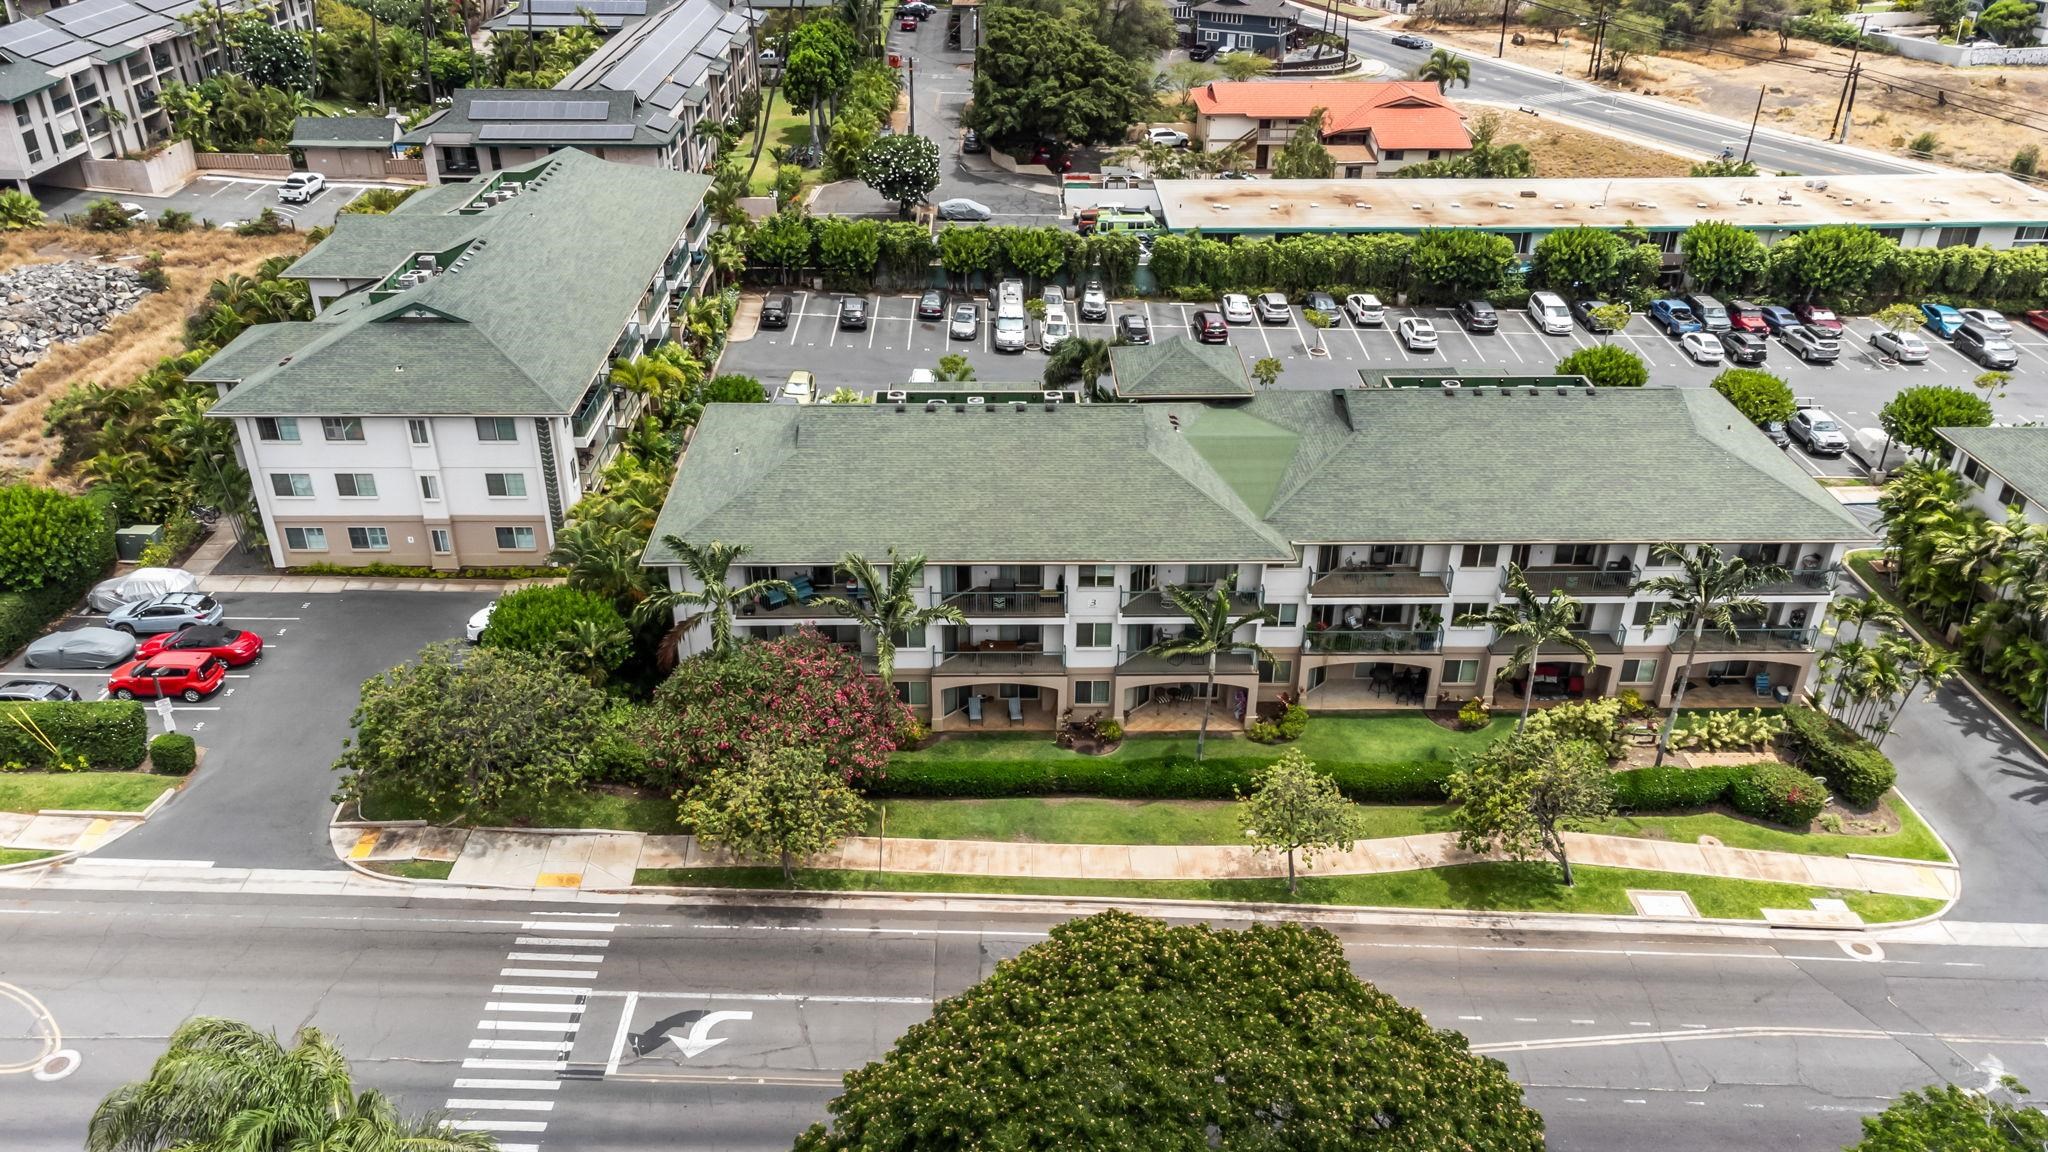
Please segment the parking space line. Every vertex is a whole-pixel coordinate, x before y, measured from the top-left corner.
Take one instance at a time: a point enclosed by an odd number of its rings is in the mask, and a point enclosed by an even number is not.
[[[799,292],[796,308],[796,314],[788,330],[789,347],[794,347],[804,318],[807,312],[808,300],[808,292]]]
[[[1370,361],[1371,357],[1365,341],[1364,342],[1362,329],[1354,324],[1350,327],[1360,351],[1361,358]]]
[[[879,294],[870,298],[868,302],[871,321],[868,326],[868,348],[872,349],[881,319],[880,298]]]

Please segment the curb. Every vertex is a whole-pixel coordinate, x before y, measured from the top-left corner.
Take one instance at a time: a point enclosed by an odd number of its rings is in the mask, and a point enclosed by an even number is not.
[[[80,853],[74,850],[35,859],[0,866],[0,874],[52,866],[67,863],[79,857]]]

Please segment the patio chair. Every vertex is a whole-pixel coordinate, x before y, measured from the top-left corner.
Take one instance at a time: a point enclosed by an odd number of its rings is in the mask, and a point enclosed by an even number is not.
[[[971,695],[967,701],[968,720],[970,724],[979,724],[983,723],[982,708],[982,697],[978,695]]]
[[[1023,718],[1020,697],[1011,696],[1007,698],[1009,718],[1012,724],[1022,724]]]
[[[798,602],[807,602],[814,597],[815,593],[814,587],[807,576],[799,576],[788,581],[795,590]]]
[[[764,598],[769,608],[777,608],[790,603],[790,596],[778,588],[771,587],[766,592]]]

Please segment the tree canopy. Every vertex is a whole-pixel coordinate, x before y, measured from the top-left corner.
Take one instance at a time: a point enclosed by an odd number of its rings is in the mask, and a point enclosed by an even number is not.
[[[1439,1028],[1354,975],[1334,935],[1295,923],[1228,931],[1109,912],[1065,923],[966,992],[938,1003],[930,1019],[912,1026],[883,1059],[846,1074],[845,1092],[827,1106],[833,1117],[798,1138],[797,1152],[909,1152],[934,1146],[1016,1149],[1338,1148],[1372,1145],[1534,1152],[1543,1146],[1542,1122],[1499,1062],[1473,1055],[1459,1034]]]
[[[1567,885],[1574,883],[1562,833],[1611,813],[1613,785],[1604,751],[1592,743],[1530,733],[1505,736],[1478,753],[1466,755],[1446,783],[1447,795],[1458,807],[1454,815],[1461,846],[1473,852],[1501,851],[1519,860],[1547,856],[1557,862]]]
[[[1627,253],[1627,243],[1610,229],[1575,226],[1551,230],[1536,244],[1533,254],[1533,274],[1538,284],[1569,295],[1610,296],[1622,284]]]
[[[1893,241],[1862,225],[1824,225],[1783,238],[1769,249],[1769,272],[1783,294],[1803,299],[1828,299],[1862,295],[1899,246]]]
[[[1247,839],[1262,850],[1285,853],[1290,893],[1297,890],[1296,860],[1312,865],[1316,854],[1328,851],[1349,851],[1362,830],[1358,812],[1342,794],[1333,778],[1317,769],[1298,747],[1290,747],[1275,761],[1258,772],[1253,793],[1242,799],[1240,815]]]
[[[25,591],[50,586],[78,585],[102,574],[114,560],[114,530],[106,503],[96,497],[70,495],[49,487],[25,483],[0,485],[0,590]]]
[[[1117,141],[1153,102],[1149,78],[1129,58],[1118,55],[1087,31],[1057,15],[1000,6],[983,14],[984,44],[977,53],[973,103],[965,120],[992,143],[1025,141],[1046,138],[1074,145]]]
[[[1707,294],[1739,294],[1756,287],[1766,267],[1766,248],[1754,233],[1720,221],[1701,221],[1688,228],[1679,238],[1687,273]]]
[[[1879,413],[1879,424],[1892,439],[1923,453],[1934,453],[1942,450],[1944,443],[1934,430],[1944,427],[1987,427],[1993,422],[1992,406],[1982,395],[1963,388],[1945,385],[1919,385],[1904,389],[1885,403]]]
[[[1467,229],[1427,229],[1415,238],[1410,253],[1410,280],[1417,292],[1445,302],[1491,293],[1498,286],[1516,257],[1513,242],[1504,236]]]
[[[1271,173],[1275,179],[1328,179],[1335,175],[1335,160],[1322,141],[1323,128],[1327,117],[1326,108],[1317,107],[1312,109],[1272,160]]]
[[[1719,373],[1712,382],[1712,387],[1732,404],[1748,419],[1757,424],[1789,420],[1795,412],[1795,397],[1789,385],[1779,377],[1760,369],[1730,368]]]
[[[2036,1152],[2048,1142],[2048,1116],[2038,1110],[1997,1096],[1975,1093],[1953,1085],[1939,1085],[1920,1091],[1906,1091],[1880,1114],[1862,1118],[1864,1137],[1846,1152]],[[2024,1093],[2025,1089],[2009,1076],[2001,1083],[2005,1092]]]
[[[939,184],[939,151],[935,142],[923,135],[893,134],[874,140],[861,155],[859,175],[862,181],[884,198],[897,202],[902,211],[908,212],[913,204],[922,203]],[[862,272],[873,267],[875,262],[871,256]]]
[[[702,842],[745,859],[777,859],[786,883],[793,880],[794,859],[829,850],[843,837],[863,830],[870,807],[839,773],[826,768],[823,750],[815,747],[779,747],[759,749],[743,764],[731,764],[715,769],[693,789],[680,808],[680,816]]]
[[[1613,344],[1601,344],[1576,350],[1562,358],[1555,367],[1556,374],[1584,376],[1595,387],[1642,387],[1648,382],[1648,370],[1641,357],[1629,350]]]

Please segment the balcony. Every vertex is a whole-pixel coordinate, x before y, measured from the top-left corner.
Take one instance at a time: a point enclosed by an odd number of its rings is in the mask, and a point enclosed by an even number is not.
[[[1066,609],[1065,592],[1055,589],[999,589],[979,587],[945,596],[942,601],[944,605],[956,608],[969,617],[1064,617]]]
[[[740,610],[741,618],[750,622],[819,620],[847,618],[845,612],[821,605],[815,596],[811,599],[771,605],[765,600],[743,606]],[[841,590],[833,588],[817,595],[841,595]]]
[[[1163,591],[1154,589],[1141,591],[1125,590],[1122,595],[1122,614],[1131,617],[1156,617],[1178,619],[1187,619],[1187,614],[1181,611]],[[1233,616],[1257,611],[1262,605],[1262,590],[1232,591],[1229,597]],[[1180,587],[1207,595],[1212,590],[1209,586],[1180,585]]]
[[[593,383],[581,400],[572,418],[572,431],[579,447],[590,446],[602,424],[602,419],[612,405],[615,390],[605,379],[599,379]]]
[[[1836,589],[1839,579],[1839,568],[1831,567],[1790,574],[1787,579],[1760,585],[1755,594],[1767,596],[1806,595],[1818,593],[1831,593]]]
[[[1116,671],[1120,675],[1186,675],[1190,680],[1205,679],[1208,673],[1208,657],[1196,656],[1166,657],[1153,654],[1143,648],[1133,653],[1119,647]],[[1218,653],[1215,658],[1217,676],[1256,675],[1257,669],[1254,658],[1250,653]]]
[[[933,649],[934,675],[948,676],[1057,675],[1064,673],[1064,658],[1062,653],[1041,651],[1036,644],[1026,647],[1020,642],[990,642],[1017,644],[1010,648],[991,647],[968,650]]]
[[[146,88],[139,88],[134,95],[139,109],[146,113],[159,107],[161,103],[161,96],[158,91]]]
[[[1449,592],[1452,574],[1448,571],[1427,571],[1415,568],[1345,568],[1323,574],[1310,586],[1309,594],[1312,598],[1325,599],[1388,597],[1439,597]]]
[[[1549,566],[1525,568],[1521,571],[1536,595],[1545,596],[1557,593],[1581,597],[1588,596],[1625,597],[1640,577],[1640,569],[1631,562],[1625,562],[1620,566]],[[1506,590],[1508,569],[1503,566],[1501,588]]]
[[[1597,655],[1618,654],[1624,646],[1627,630],[1624,626],[1605,630],[1591,629],[1573,629],[1572,634],[1586,641]],[[1497,635],[1489,645],[1489,651],[1495,655],[1508,655],[1515,651],[1520,641],[1514,637],[1503,637]],[[1540,656],[1553,656],[1576,655],[1576,650],[1562,643],[1544,644],[1539,651]]]
[[[1700,635],[1699,652],[1704,653],[1730,654],[1806,652],[1814,651],[1818,629],[1811,626],[1795,627],[1772,627],[1738,628],[1732,636],[1726,631],[1707,629]],[[1690,650],[1690,636],[1682,636],[1673,643],[1674,650]]]
[[[1312,626],[1305,634],[1307,651],[1329,654],[1358,653],[1436,653],[1442,648],[1442,628],[1428,630],[1396,628],[1353,630],[1317,629]]]

